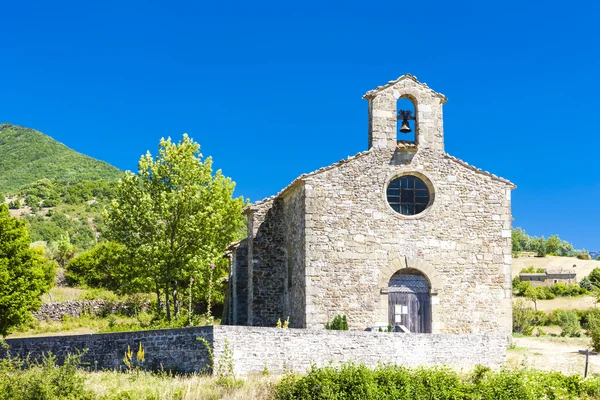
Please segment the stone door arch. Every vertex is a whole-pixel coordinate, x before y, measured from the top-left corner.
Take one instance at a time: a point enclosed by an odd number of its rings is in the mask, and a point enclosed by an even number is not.
[[[405,268],[396,272],[391,278],[388,285],[389,322],[392,326],[403,325],[412,333],[431,333],[431,286],[427,277],[417,270],[409,268]]]

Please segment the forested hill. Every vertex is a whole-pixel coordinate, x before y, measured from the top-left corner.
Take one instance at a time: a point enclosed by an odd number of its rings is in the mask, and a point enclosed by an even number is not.
[[[58,142],[50,137],[36,130],[6,123],[1,123],[0,128],[0,194],[7,194],[13,192],[22,187],[42,179],[58,180],[68,182],[73,182],[83,180],[116,180],[123,174],[120,170],[107,163],[79,153]]]

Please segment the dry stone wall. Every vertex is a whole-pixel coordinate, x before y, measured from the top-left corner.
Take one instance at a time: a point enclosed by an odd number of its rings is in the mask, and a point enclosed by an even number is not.
[[[126,304],[119,302],[109,302],[102,300],[83,300],[79,301],[73,301],[57,302],[43,303],[38,311],[33,313],[34,317],[39,320],[61,320],[64,316],[79,317],[85,314],[92,315],[99,315],[105,313],[114,313],[118,312],[126,314],[130,312],[129,308]],[[149,303],[143,305],[143,309],[147,309]]]
[[[11,339],[6,340],[12,356],[30,357],[39,359],[43,353],[53,352],[61,363],[67,355],[85,351],[81,359],[92,369],[125,369],[123,362],[124,354],[130,347],[135,354],[141,342],[145,352],[145,367],[156,370],[161,369],[186,372],[199,372],[210,366],[208,352],[203,343],[197,340],[198,336],[204,338],[212,345],[213,341],[213,326],[202,327],[99,334]]]
[[[145,350],[146,368],[188,372],[210,370],[211,365],[206,348],[197,338],[203,337],[213,349],[216,366],[228,346],[233,355],[234,370],[239,374],[263,371],[265,367],[272,372],[281,372],[285,370],[304,372],[313,364],[322,366],[352,361],[373,367],[381,363],[386,363],[410,366],[425,365],[447,365],[460,368],[469,368],[477,364],[496,366],[505,362],[507,342],[504,338],[481,335],[408,334],[348,331],[335,331],[232,326],[209,326],[189,328],[102,334],[14,339],[6,339],[13,356],[40,358],[42,353],[53,352],[61,363],[68,354],[86,350],[82,360],[92,369],[124,369],[123,357],[129,346],[135,354],[140,342]]]
[[[505,362],[507,342],[505,338],[476,335],[415,334],[297,329],[281,329],[257,327],[215,326],[214,331],[216,359],[223,354],[225,339],[233,355],[235,371],[240,374],[262,372],[265,368],[272,372],[282,372],[286,370],[305,372],[314,364],[318,366],[337,365],[350,361],[374,367],[380,364],[393,364],[409,366],[428,365],[446,365],[459,368],[470,368],[477,364],[489,366],[498,366]]]

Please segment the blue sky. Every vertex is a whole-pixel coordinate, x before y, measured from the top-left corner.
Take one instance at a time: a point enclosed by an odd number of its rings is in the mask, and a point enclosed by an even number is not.
[[[600,104],[599,2],[448,2],[444,1],[404,2],[257,2],[59,1],[49,2],[0,2],[0,120],[38,129],[73,148],[123,169],[135,170],[139,156],[149,150],[155,153],[160,136],[180,139],[184,131],[201,144],[203,154],[213,156],[214,165],[237,182],[237,193],[254,201],[275,193],[301,173],[309,172],[367,149],[367,102],[360,97],[367,91],[409,72],[449,98],[444,108],[446,151],[478,167],[509,179],[519,186],[513,193],[514,224],[537,236],[557,233],[581,249],[600,250],[600,181],[597,155],[600,133],[597,123]]]

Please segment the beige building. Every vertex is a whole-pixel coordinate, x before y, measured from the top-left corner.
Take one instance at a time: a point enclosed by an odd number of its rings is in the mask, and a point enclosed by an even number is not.
[[[405,75],[364,94],[369,110],[368,150],[347,159],[299,177],[275,196],[253,204],[245,210],[248,220],[248,238],[233,247],[229,292],[224,323],[240,325],[275,326],[278,319],[290,318],[290,327],[321,329],[338,314],[347,315],[350,329],[361,330],[378,325],[403,325],[413,332],[442,333],[476,333],[507,336],[511,331],[511,190],[516,187],[510,182],[445,153],[442,108],[447,99],[410,75]],[[409,111],[397,106],[408,99]],[[413,133],[413,140],[400,140]]]
[[[520,273],[519,278],[521,282],[529,282],[533,286],[551,286],[556,283],[569,284],[576,284],[576,273],[572,271],[558,270],[547,270],[540,273]]]

